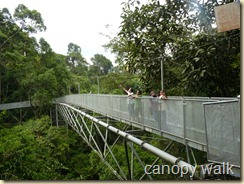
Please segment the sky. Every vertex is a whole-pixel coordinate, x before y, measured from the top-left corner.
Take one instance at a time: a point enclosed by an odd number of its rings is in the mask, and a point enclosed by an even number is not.
[[[41,36],[49,43],[54,52],[65,55],[67,55],[68,45],[69,43],[73,43],[81,47],[81,55],[90,63],[90,58],[97,54],[102,54],[107,58],[114,62],[115,56],[101,46],[108,43],[109,39],[103,35],[115,36],[119,30],[119,26],[121,22],[122,5],[121,4],[125,0],[63,0],[59,1],[49,0],[0,0],[0,9],[4,8],[8,8],[11,14],[13,15],[14,9],[20,4],[24,4],[29,10],[37,10],[42,16],[44,23],[47,29],[44,33],[39,33],[35,36],[38,40]],[[107,29],[106,25],[111,25]]]
[[[121,22],[120,16],[122,12],[122,7],[121,3],[128,0],[63,0],[59,1],[53,0],[0,0],[0,9],[4,8],[8,8],[11,14],[13,15],[14,10],[19,4],[23,4],[31,10],[35,9],[41,14],[47,29],[45,32],[39,33],[35,36],[38,40],[41,36],[49,43],[54,52],[65,55],[67,55],[68,45],[69,43],[73,43],[81,47],[81,55],[91,64],[90,58],[97,54],[102,54],[114,63],[115,55],[111,54],[109,50],[107,51],[101,46],[108,43],[109,39],[100,33],[114,37],[119,30],[119,26]],[[106,25],[110,25],[110,27],[106,29]]]

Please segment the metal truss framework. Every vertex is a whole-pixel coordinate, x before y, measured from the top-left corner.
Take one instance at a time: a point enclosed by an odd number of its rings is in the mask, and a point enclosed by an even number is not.
[[[143,175],[138,178],[134,178],[133,173],[133,161],[135,157],[139,163],[144,171],[145,168],[145,165],[137,152],[134,147],[134,143],[135,144],[157,156],[156,160],[152,163],[150,168],[146,171],[150,171],[155,164],[161,159],[165,160],[182,168],[187,168],[189,176],[194,172],[192,170],[193,166],[174,156],[167,153],[166,151],[170,148],[174,141],[171,141],[164,150],[155,147],[137,138],[131,134],[127,132],[128,125],[126,123],[122,131],[110,125],[111,118],[105,117],[106,123],[98,118],[104,118],[104,117],[94,117],[85,112],[85,110],[81,110],[72,106],[62,103],[58,103],[60,104],[56,104],[56,109],[62,116],[66,123],[70,125],[80,136],[95,152],[100,158],[108,167],[117,178],[121,180],[143,180],[146,176],[148,180],[153,180],[153,176],[146,174],[145,170]],[[124,170],[119,162],[116,158],[113,152],[114,147],[120,138],[122,138],[124,142],[125,153],[126,155],[127,171]],[[108,134],[111,132],[115,133],[117,136],[113,144],[108,144]],[[108,157],[112,158],[113,162],[116,166],[116,168],[109,163],[107,159]],[[103,145],[99,144],[95,135],[99,135],[99,142],[102,141]],[[131,161],[129,157],[129,152],[128,148],[130,148],[131,154]],[[58,114],[56,114],[57,127],[58,125]]]

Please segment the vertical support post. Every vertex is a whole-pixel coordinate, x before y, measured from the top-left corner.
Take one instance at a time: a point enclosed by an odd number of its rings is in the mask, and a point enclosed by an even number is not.
[[[59,127],[58,120],[58,108],[56,103],[55,107],[55,111],[56,119],[56,126]]]
[[[104,150],[103,155],[105,159],[106,156],[106,144],[104,144]],[[106,142],[108,138],[108,129],[106,129],[105,138]],[[109,126],[109,118],[107,118],[107,123]]]
[[[164,90],[163,76],[163,60],[162,57],[160,61],[161,67],[161,89]]]
[[[99,76],[97,76],[97,80],[98,90],[98,94],[100,94],[100,87],[99,84],[100,86],[99,81]]]
[[[52,127],[53,118],[52,113],[52,111],[51,106],[49,110],[50,116],[50,123]]]
[[[190,160],[189,149],[188,144],[186,138],[186,105],[187,105],[185,101],[185,100],[184,98],[182,102],[183,106],[183,135],[186,148],[187,160],[187,161],[190,165]]]
[[[157,111],[158,115],[157,113],[158,121],[158,127],[160,131],[160,135],[162,135],[162,125],[161,127],[162,123],[162,103],[159,99],[158,103],[160,106],[159,110]]]
[[[134,172],[134,153],[132,149],[131,152],[131,180],[135,179],[133,178]],[[131,141],[131,146],[134,147],[134,143],[132,142]],[[134,128],[132,125],[132,132]]]
[[[145,123],[144,119],[145,119],[144,113],[144,109],[145,99],[142,99],[142,103],[141,116],[141,123],[143,126],[143,130],[145,126],[144,125],[144,121]]]
[[[128,180],[131,180],[131,176],[130,163],[128,154],[127,141],[128,140],[124,139],[124,143],[126,156],[128,171]]]
[[[67,129],[66,133],[68,137],[68,130],[69,132],[68,127],[68,121],[65,121],[66,131]]]

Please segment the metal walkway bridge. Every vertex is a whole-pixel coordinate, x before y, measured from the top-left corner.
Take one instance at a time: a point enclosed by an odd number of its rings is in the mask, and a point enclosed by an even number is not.
[[[203,151],[207,153],[208,164],[218,164],[225,168],[226,164],[230,164],[233,168],[233,173],[230,174],[240,178],[240,99],[236,98],[229,98],[187,97],[170,97],[166,100],[153,99],[152,97],[143,97],[133,100],[137,109],[132,116],[128,110],[128,102],[126,96],[118,95],[103,95],[82,94],[68,95],[55,100],[56,109],[63,118],[101,158],[119,179],[133,179],[133,167],[128,158],[127,142],[133,154],[137,159],[145,170],[145,166],[133,146],[134,143],[145,149],[158,157],[148,170],[152,169],[154,164],[160,159],[164,159],[174,165],[178,165],[189,173],[188,174],[197,178],[205,178],[204,172],[196,175],[194,167],[190,162],[190,152],[191,148]],[[172,143],[172,142],[163,150],[162,150],[139,139],[133,135],[133,130],[126,130],[127,125],[134,127],[137,131],[141,130],[156,134],[185,145],[187,154],[187,162],[166,152]],[[126,141],[125,147],[126,151],[129,176],[125,173],[113,154],[113,147],[120,136]],[[21,102],[17,103],[7,104],[0,105],[0,110],[4,109],[21,108]],[[111,146],[107,142],[109,132],[112,132],[119,136]],[[105,159],[110,154],[118,168],[114,169]],[[94,136],[95,132],[99,135],[104,144],[100,146]],[[116,121],[124,123],[125,127],[122,129],[115,128]],[[138,179],[142,179],[146,176],[152,180],[152,176],[145,174]],[[22,102],[23,107],[28,107],[28,102]],[[57,123],[58,125],[58,114],[56,114]]]

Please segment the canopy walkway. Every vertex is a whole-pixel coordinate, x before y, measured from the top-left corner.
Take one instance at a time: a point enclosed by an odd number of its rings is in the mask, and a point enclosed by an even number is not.
[[[161,100],[150,97],[142,97],[137,99],[133,99],[134,111],[129,107],[128,101],[126,96],[118,95],[106,95],[78,94],[76,95],[69,95],[55,99],[57,113],[56,118],[57,126],[59,122],[59,117],[58,112],[63,118],[101,158],[120,180],[133,179],[133,167],[128,156],[128,144],[133,154],[141,164],[142,168],[147,168],[135,150],[133,144],[135,144],[147,150],[159,158],[150,166],[154,166],[158,159],[163,159],[184,169],[188,175],[198,178],[205,178],[204,173],[196,174],[194,167],[195,164],[190,164],[190,158],[191,148],[203,151],[207,153],[208,164],[218,164],[225,168],[226,164],[230,164],[233,170],[230,174],[240,178],[240,99],[236,98],[229,98],[187,97],[170,96],[167,100]],[[172,140],[166,148],[162,150],[135,137],[133,131],[139,130],[146,131],[166,138]],[[121,136],[125,141],[125,148],[127,156],[128,175],[125,173],[115,157],[113,153],[113,147]],[[184,161],[177,157],[166,152],[174,141],[185,145],[188,159]],[[15,108],[28,107],[28,102],[20,102],[22,103],[0,104],[0,110]],[[112,145],[107,143],[109,132],[112,132],[119,137],[116,139]],[[117,170],[113,168],[110,163],[105,161],[110,154],[117,166]],[[116,121],[124,123],[125,127],[122,129],[115,128]],[[103,141],[103,145],[99,145],[95,134],[99,135],[99,139]],[[146,177],[153,179],[149,174],[144,173],[139,179]],[[136,129],[133,130],[126,129],[130,125]]]

